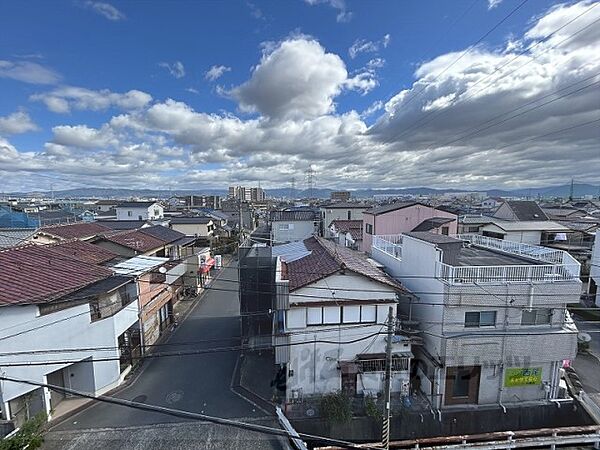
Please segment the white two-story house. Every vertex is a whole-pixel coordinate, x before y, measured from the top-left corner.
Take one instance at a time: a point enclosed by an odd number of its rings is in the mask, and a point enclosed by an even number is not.
[[[574,359],[577,349],[577,330],[566,309],[568,303],[578,302],[581,289],[580,264],[566,252],[547,248],[475,235],[461,235],[454,237],[422,232],[411,232],[398,236],[374,236],[372,257],[386,266],[386,271],[395,277],[418,296],[418,300],[401,310],[421,331],[424,345],[415,351],[421,391],[435,409],[469,405],[517,406],[529,402],[546,402],[559,397],[560,370],[564,361]]]
[[[278,313],[274,321],[274,339],[277,363],[286,371],[286,401],[288,405],[302,403],[304,399],[342,390],[351,397],[359,395],[376,395],[383,392],[384,380],[386,340],[385,334],[389,308],[393,310],[395,335],[392,346],[392,393],[406,396],[409,392],[409,375],[411,346],[408,338],[397,334],[395,324],[397,305],[411,295],[405,288],[369,262],[364,254],[337,245],[320,237],[312,237],[303,241],[288,245],[289,251],[278,247],[276,278]]]
[[[153,201],[135,201],[133,202],[122,202],[116,206],[116,212],[117,220],[137,220],[141,221],[150,220],[159,220],[164,218],[164,208],[160,203]]]

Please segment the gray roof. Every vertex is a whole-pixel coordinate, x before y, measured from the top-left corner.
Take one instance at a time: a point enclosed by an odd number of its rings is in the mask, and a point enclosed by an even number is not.
[[[408,207],[418,204],[419,203],[410,201],[408,202],[397,202],[387,205],[378,206],[364,211],[364,213],[373,215],[377,215],[386,213],[394,211]]]
[[[491,222],[491,225],[495,225],[505,231],[537,231],[560,232],[565,232],[570,230],[568,228],[558,223],[551,221],[537,220],[539,221],[505,221],[496,219]]]
[[[331,209],[348,209],[357,208],[366,209],[370,207],[370,205],[364,203],[354,202],[337,202],[333,203],[321,205],[322,208]]]
[[[282,260],[288,263],[305,257],[311,254],[311,251],[307,249],[307,248],[303,241],[296,241],[285,244],[273,246],[272,251],[272,256],[275,257],[279,256]]]
[[[135,201],[131,202],[122,202],[120,203],[115,207],[120,208],[133,208],[138,207],[143,208],[147,208],[153,205],[159,203],[156,201]]]
[[[447,223],[454,221],[456,219],[444,217],[434,217],[432,218],[426,219],[414,228],[411,230],[416,232],[423,231],[429,231],[439,227]]]
[[[123,220],[119,221],[115,220],[97,220],[93,223],[98,223],[114,230],[131,230],[141,228],[149,225],[149,222],[144,220]]]
[[[510,207],[513,212],[517,218],[517,220],[523,221],[528,220],[530,221],[539,220],[537,221],[549,219],[540,206],[534,201],[511,201],[513,200],[504,202]]]
[[[35,229],[6,228],[5,228],[0,229],[0,248],[6,248],[15,246],[20,244],[35,233]]]
[[[95,296],[102,294],[109,293],[130,282],[132,282],[132,278],[120,275],[115,275],[90,285],[78,291],[73,292],[67,296],[60,299],[61,302],[66,301],[73,301]]]
[[[159,225],[154,225],[156,226],[147,227],[140,230],[142,232],[146,234],[150,235],[167,243],[171,243],[183,238],[186,237],[185,234],[179,232],[163,226]]]
[[[445,235],[427,232],[417,231],[412,232],[404,233],[405,235],[428,242],[436,244],[455,243],[461,240]]]
[[[212,218],[208,217],[175,217],[170,220],[171,225],[172,224],[207,224],[212,221]]]

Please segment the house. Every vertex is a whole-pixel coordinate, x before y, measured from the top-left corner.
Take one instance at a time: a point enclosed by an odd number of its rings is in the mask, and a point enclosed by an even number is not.
[[[209,240],[214,236],[215,226],[213,218],[207,217],[193,216],[195,217],[175,217],[170,220],[170,227],[174,230],[179,232],[186,236],[190,236],[198,238],[202,238]]]
[[[113,200],[101,199],[94,202],[93,203],[93,209],[94,209],[98,212],[102,212],[104,213],[112,211],[120,204],[122,203],[122,202],[118,200]]]
[[[600,293],[598,289],[598,285],[600,285],[600,230],[597,230],[595,234],[595,240],[593,246],[591,261],[590,274],[590,279],[588,287],[588,293],[594,302],[597,307],[600,307]]]
[[[495,209],[499,207],[504,201],[502,198],[498,197],[488,197],[481,202],[481,207],[485,209]]]
[[[359,395],[377,395],[383,392],[386,340],[381,331],[387,322],[390,309],[395,318],[398,304],[413,296],[401,284],[389,277],[380,269],[371,264],[365,255],[336,245],[332,242],[319,237],[312,237],[303,241],[275,247],[279,253],[276,271],[278,313],[274,317],[276,363],[280,365],[287,378],[285,398],[288,410],[296,407],[305,408],[304,402],[328,393],[342,391],[352,397]],[[408,395],[411,352],[410,339],[396,334],[392,344],[392,392],[398,395]]]
[[[320,229],[320,217],[319,212],[306,209],[295,209],[293,210],[271,211],[269,218],[269,223],[271,227],[271,240],[274,245],[302,240],[319,233]]]
[[[2,325],[0,332],[0,363],[3,375],[54,385],[65,386],[94,395],[100,395],[119,385],[131,367],[132,359],[135,332],[138,320],[136,286],[127,278],[115,276],[112,270],[91,262],[94,258],[88,252],[71,254],[65,242],[57,246],[29,245],[0,251],[0,321]],[[2,419],[14,421],[17,427],[39,412],[45,412],[50,419],[60,414],[68,401],[63,394],[44,388],[5,381],[0,384],[0,415]],[[101,260],[116,256],[103,252]],[[35,364],[49,360],[56,364]],[[77,243],[84,246],[95,247],[86,243]]]
[[[118,204],[115,209],[116,209],[117,220],[137,220],[141,221],[150,220],[158,220],[164,218],[164,208],[160,203],[153,201],[136,201],[132,202],[123,202]]]
[[[561,207],[556,208],[542,208],[544,212],[550,220],[576,220],[583,217],[587,215],[586,211],[580,209]]]
[[[90,240],[104,233],[111,231],[111,229],[101,224],[94,222],[90,223],[82,222],[81,223],[46,226],[38,229],[34,235],[30,238],[30,242],[38,244],[45,244],[59,242],[72,239],[86,240]]]
[[[473,214],[468,214],[459,216],[458,232],[460,234],[481,234],[481,228],[486,225],[495,222],[493,221],[497,220],[489,216]]]
[[[553,243],[556,241],[567,241],[567,235],[572,232],[568,227],[551,221],[508,221],[495,219],[493,222],[483,225],[480,229],[481,235],[509,241],[537,245],[545,245]]]
[[[25,241],[26,242],[34,235],[36,230],[33,228],[0,228],[0,249],[3,248],[13,247],[18,245],[22,245]]]
[[[423,345],[415,349],[417,384],[434,409],[455,407],[459,405],[513,406],[535,402],[548,404],[559,397],[560,372],[564,361],[573,359],[577,352],[577,330],[566,309],[567,303],[578,303],[581,287],[579,263],[566,252],[547,248],[476,235],[461,235],[456,238],[432,233],[411,232],[396,236],[374,236],[372,257],[385,266],[387,271],[409,289],[419,295],[419,299],[409,304],[401,303],[404,318],[422,329]]]
[[[387,205],[379,206],[364,211],[363,216],[364,227],[363,236],[363,251],[370,253],[373,235],[394,235],[412,231],[418,227],[428,227],[437,223],[440,224],[430,229],[436,232],[447,235],[456,234],[458,225],[458,217],[456,214],[417,202],[398,202]],[[453,219],[444,223],[443,219]],[[432,223],[430,219],[438,219]]]
[[[136,256],[113,266],[112,270],[119,275],[131,278],[136,283],[139,313],[139,325],[141,346],[144,352],[167,332],[174,320],[173,307],[177,300],[177,292],[172,285],[179,277],[175,275],[169,275],[169,262],[168,258],[148,256]]]
[[[512,221],[542,221],[549,220],[548,217],[541,207],[534,201],[524,201],[508,200],[501,204],[497,211],[493,215],[494,218]]]
[[[330,198],[332,201],[347,202],[350,200],[351,195],[350,191],[332,191],[330,194]]]
[[[330,224],[328,229],[331,236],[339,245],[357,250],[362,250],[363,222],[362,220],[333,220]]]
[[[137,255],[156,256],[163,257],[167,255],[167,243],[163,240],[149,234],[144,233],[140,230],[130,230],[128,231],[119,231],[104,234],[95,239],[94,244],[107,249],[124,257],[130,258]]]
[[[321,206],[322,223],[327,227],[333,220],[362,220],[363,211],[367,210],[370,206],[370,205],[364,203],[350,202],[337,202]],[[326,229],[323,234],[326,237],[333,237],[327,232],[330,230]]]

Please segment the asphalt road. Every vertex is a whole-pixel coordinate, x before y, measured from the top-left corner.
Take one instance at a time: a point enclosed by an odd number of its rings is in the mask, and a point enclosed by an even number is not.
[[[112,395],[119,398],[228,418],[254,418],[266,415],[252,404],[230,390],[231,382],[239,351],[229,351],[216,353],[190,356],[156,358],[145,361],[142,371],[130,385]],[[160,351],[200,349],[239,345],[240,326],[238,297],[236,293],[216,290],[208,290],[186,319],[177,327],[167,342],[169,346]],[[97,403],[56,425],[52,430],[57,431],[97,428],[109,428],[139,426],[163,423],[185,422],[185,419],[103,403]],[[231,289],[232,284],[216,279],[212,287]],[[234,279],[237,275],[237,270],[224,270],[224,279]]]

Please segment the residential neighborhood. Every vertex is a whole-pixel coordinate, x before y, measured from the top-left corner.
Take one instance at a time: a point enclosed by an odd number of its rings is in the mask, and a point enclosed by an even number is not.
[[[0,12],[0,380],[0,450],[159,450],[166,449],[339,450],[345,449],[424,450],[579,449],[600,447],[600,0],[462,0],[458,1],[262,0],[138,2],[123,0],[6,0]]]

